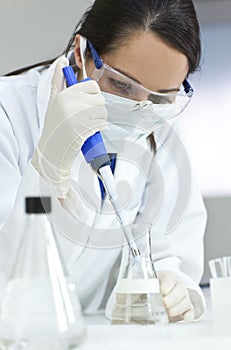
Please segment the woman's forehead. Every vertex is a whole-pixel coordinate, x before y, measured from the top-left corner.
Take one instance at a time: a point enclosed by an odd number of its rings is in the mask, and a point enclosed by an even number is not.
[[[102,57],[104,61],[114,68],[119,70],[133,78],[146,87],[152,90],[171,89],[177,87],[179,87],[187,75],[188,69],[188,61],[186,56],[175,48],[173,48],[162,40],[155,34],[148,32],[130,37],[126,43],[122,42],[120,47],[112,53],[103,55]]]

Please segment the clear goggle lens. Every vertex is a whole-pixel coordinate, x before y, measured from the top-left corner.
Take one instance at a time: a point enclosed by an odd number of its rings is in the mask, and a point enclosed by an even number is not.
[[[103,63],[102,68],[93,70],[92,79],[97,81],[102,91],[110,93],[130,100],[139,101],[151,101],[153,104],[153,108],[155,112],[155,105],[157,110],[162,105],[168,105],[168,107],[172,107],[172,113],[171,118],[173,118],[184,110],[190,101],[193,94],[193,89],[186,93],[183,84],[179,92],[173,94],[169,93],[160,93],[149,90],[125,75],[119,72],[107,65],[108,64]]]

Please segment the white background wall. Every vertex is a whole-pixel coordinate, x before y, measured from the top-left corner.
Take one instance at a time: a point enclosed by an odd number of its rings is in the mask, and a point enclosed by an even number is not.
[[[182,116],[180,123],[183,138],[189,154],[200,189],[203,195],[208,214],[208,221],[205,236],[205,269],[201,284],[209,283],[210,273],[208,267],[208,259],[223,256],[231,256],[231,133],[231,0],[214,0],[206,1],[200,0],[195,1],[201,25],[203,54],[201,65],[201,71],[195,74],[190,80],[195,90],[195,95],[189,107]]]
[[[227,254],[231,255],[231,227],[230,222],[231,212],[230,208],[231,186],[231,162],[230,158],[231,148],[231,0],[195,0],[202,31],[203,57],[201,65],[201,71],[193,76],[190,80],[195,90],[195,95],[189,107],[180,120],[180,125],[182,136],[189,153],[197,180],[208,210],[209,217],[205,240],[205,262],[206,267],[203,279],[205,283],[208,279],[207,260],[217,255]],[[0,17],[0,45],[1,49],[0,74],[59,55],[64,49],[83,10],[92,0],[42,0],[38,1],[32,0],[9,0],[0,2],[1,6]]]
[[[84,9],[88,7],[92,0],[8,0],[6,1],[0,0],[0,41],[1,49],[0,74],[8,72],[17,68],[47,59],[52,58],[59,54],[63,51],[67,44],[74,28]]]

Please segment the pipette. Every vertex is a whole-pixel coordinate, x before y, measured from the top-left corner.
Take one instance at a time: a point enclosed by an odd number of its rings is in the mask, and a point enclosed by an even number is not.
[[[128,226],[125,226],[126,221],[122,214],[117,207],[116,202],[117,197],[116,184],[110,166],[110,159],[108,155],[100,132],[96,132],[95,134],[91,136],[86,140],[81,148],[81,150],[85,159],[92,167],[98,174],[99,177],[103,183],[106,191],[109,197],[110,202],[111,202],[118,220],[121,225],[124,234],[128,244],[136,261],[140,263],[145,278],[147,278],[147,271],[143,266],[142,261],[139,250],[138,250],[132,233]],[[68,87],[78,83],[72,67],[68,66],[63,68],[63,72],[67,82]],[[83,82],[91,79],[89,78],[85,79],[81,81]]]
[[[116,196],[116,186],[112,172],[110,168],[110,159],[108,155],[100,132],[96,132],[96,133],[88,138],[84,143],[81,148],[84,157],[87,163],[89,163],[95,171],[101,173],[101,169],[104,168],[103,174],[104,182],[107,186],[107,189],[110,193],[113,198]],[[63,68],[64,75],[66,79],[68,87],[78,83],[72,67],[68,66]],[[91,79],[89,78],[85,79],[81,81],[83,82]]]

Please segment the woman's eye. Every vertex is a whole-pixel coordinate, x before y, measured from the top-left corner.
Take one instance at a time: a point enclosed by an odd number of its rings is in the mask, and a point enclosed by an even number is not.
[[[116,91],[124,95],[130,95],[132,88],[133,87],[129,84],[112,78],[109,78],[110,84],[111,85],[113,89],[118,90]]]

